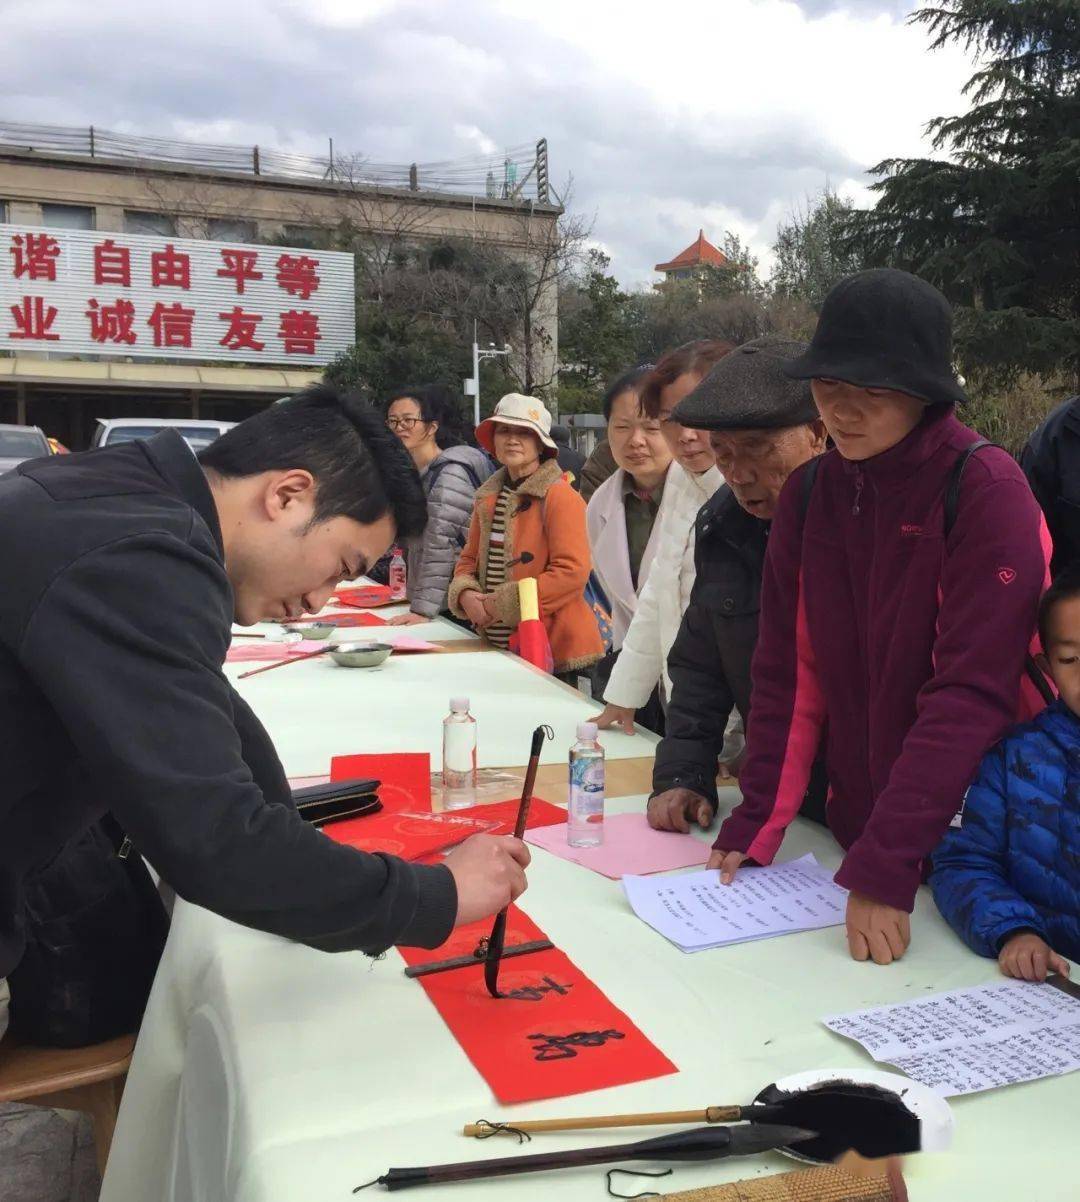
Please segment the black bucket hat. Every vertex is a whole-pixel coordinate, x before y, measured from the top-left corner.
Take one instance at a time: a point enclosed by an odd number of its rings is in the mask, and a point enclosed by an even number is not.
[[[816,420],[818,416],[808,381],[790,378],[784,368],[794,358],[807,350],[807,343],[770,335],[744,343],[721,359],[673,411],[672,420],[691,428],[713,430],[766,429],[799,426]]]
[[[946,297],[931,284],[907,272],[891,268],[862,271],[839,281],[826,296],[809,350],[784,368],[795,379],[832,378],[861,387],[891,389],[910,395],[926,403],[964,404],[967,398],[954,373],[952,362],[952,309]]]

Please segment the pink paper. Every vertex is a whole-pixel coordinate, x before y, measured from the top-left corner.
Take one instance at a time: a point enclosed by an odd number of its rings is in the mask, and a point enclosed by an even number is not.
[[[390,636],[383,636],[382,640],[393,645],[396,653],[416,653],[442,650],[439,646],[432,642],[406,635],[392,635]]]
[[[650,827],[643,813],[606,816],[603,825],[603,841],[598,848],[573,848],[567,843],[568,826],[564,823],[528,830],[525,837],[527,842],[612,879],[619,879],[624,875],[642,875],[705,864],[709,857],[710,845],[685,834],[657,831]]]
[[[325,650],[327,644],[325,640],[303,640],[299,642],[287,644],[260,640],[239,640],[231,645],[226,656],[226,662],[249,662],[282,660],[291,658],[296,655],[318,650]]]

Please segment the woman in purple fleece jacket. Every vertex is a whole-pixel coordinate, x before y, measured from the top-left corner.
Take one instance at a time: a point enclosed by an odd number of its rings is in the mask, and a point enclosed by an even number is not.
[[[816,403],[834,444],[808,482],[805,467],[789,478],[773,521],[763,581],[759,640],[754,660],[748,759],[740,778],[743,800],[722,825],[709,863],[729,882],[743,861],[770,864],[802,799],[815,754],[822,741],[830,787],[827,822],[847,854],[835,880],[849,890],[847,935],[852,957],[884,964],[901,957],[910,940],[909,918],[925,861],[943,836],[984,753],[1018,717],[1034,712],[1040,701],[1021,693],[1021,676],[1047,574],[1048,546],[1038,508],[1020,469],[1007,453],[990,445],[973,454],[963,471],[954,525],[945,536],[944,499],[961,455],[979,436],[956,419],[953,405],[966,399],[951,369],[951,312],[946,298],[925,281],[895,269],[862,272],[839,282],[826,299],[810,350],[785,368],[794,378],[810,378]]]

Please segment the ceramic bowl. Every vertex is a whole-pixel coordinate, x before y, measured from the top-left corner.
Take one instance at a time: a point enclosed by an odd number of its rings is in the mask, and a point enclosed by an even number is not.
[[[332,623],[306,623],[302,625],[284,627],[288,632],[301,634],[303,640],[318,640],[325,639],[331,635],[336,628]]]
[[[911,1113],[915,1115],[920,1124],[920,1150],[925,1152],[944,1151],[951,1145],[954,1127],[953,1113],[947,1101],[927,1086],[908,1077],[890,1072],[867,1069],[834,1069],[806,1071],[779,1079],[774,1083],[778,1089],[791,1093],[807,1090],[827,1083],[840,1082],[874,1086],[891,1091],[898,1095]],[[777,1149],[783,1154],[802,1163],[819,1164],[818,1160],[800,1153],[797,1145]],[[762,1099],[760,1093],[755,1101]]]
[[[383,643],[372,642],[368,643],[346,643],[337,645],[329,653],[334,662],[342,666],[367,668],[379,666],[385,662],[393,651],[393,646]]]

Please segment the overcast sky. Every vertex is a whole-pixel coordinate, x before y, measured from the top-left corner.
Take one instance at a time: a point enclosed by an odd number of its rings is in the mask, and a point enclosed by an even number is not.
[[[549,138],[553,184],[574,176],[574,208],[594,219],[594,236],[627,286],[650,283],[654,264],[673,256],[696,237],[699,226],[717,243],[727,228],[741,235],[766,262],[778,221],[828,182],[842,193],[864,201],[867,167],[885,156],[923,153],[925,120],[964,109],[961,88],[973,65],[959,48],[929,53],[926,32],[903,21],[910,5],[890,0],[668,0],[648,4],[603,0],[173,0],[0,0],[4,31],[0,51],[4,90],[0,119],[86,125],[140,133],[252,143],[325,154],[326,140],[379,161],[427,162]]]

